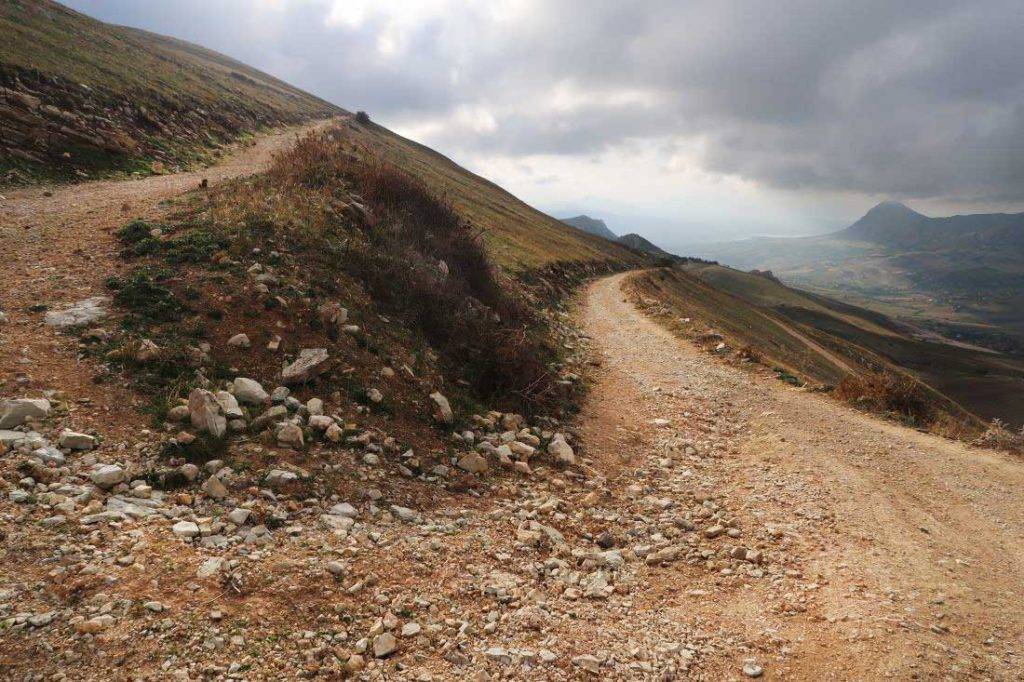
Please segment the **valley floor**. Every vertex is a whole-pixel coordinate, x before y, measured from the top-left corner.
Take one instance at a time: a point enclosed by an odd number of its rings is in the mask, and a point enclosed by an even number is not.
[[[290,506],[291,520],[256,549],[207,547],[178,539],[162,515],[85,528],[72,509],[67,530],[42,523],[52,512],[1,498],[0,506],[4,569],[0,573],[0,616],[35,614],[0,632],[0,678],[16,679],[286,679],[338,675],[362,639],[393,630],[394,654],[377,659],[367,650],[363,679],[785,679],[1020,679],[1024,665],[1024,463],[1001,453],[979,450],[879,421],[755,371],[723,365],[646,317],[628,301],[628,273],[595,281],[580,297],[577,321],[592,346],[595,385],[579,425],[586,465],[569,472],[538,466],[532,479],[500,473],[480,498],[405,479],[344,452],[331,454],[359,475],[363,488]],[[33,301],[76,300],[98,293],[118,251],[109,232],[120,225],[122,202],[155,204],[199,181],[254,171],[285,136],[268,138],[218,170],[183,176],[13,195],[0,208],[2,303],[9,314],[0,355],[5,395],[16,391],[15,373],[30,372],[34,388],[59,388],[75,403],[75,418],[115,440],[129,440],[145,426],[126,389],[94,386],[76,358],[74,341],[55,334],[26,311]],[[103,601],[134,600],[103,633],[82,635],[68,625],[68,617],[110,612]],[[356,521],[347,537],[316,525],[320,508],[351,500]],[[237,562],[248,579],[234,592],[198,570],[221,556]],[[56,570],[62,556],[85,556],[92,581]],[[130,442],[116,456],[131,458]]]

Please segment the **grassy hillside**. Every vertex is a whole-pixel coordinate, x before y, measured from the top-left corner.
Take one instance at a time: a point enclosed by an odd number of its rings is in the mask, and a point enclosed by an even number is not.
[[[966,416],[954,403],[985,421],[997,417],[1012,424],[1024,423],[1024,362],[1008,356],[936,340],[880,314],[790,288],[768,277],[739,271],[716,265],[689,263],[669,275],[647,276],[638,282],[641,292],[666,304],[677,316],[694,318],[690,330],[697,335],[714,329],[734,348],[747,348],[767,363],[815,384],[836,386],[852,371],[859,375],[907,372],[927,387],[926,393],[944,412],[961,417]]]
[[[513,272],[542,267],[561,262],[605,261],[624,266],[640,266],[648,262],[645,256],[624,246],[570,227],[558,220],[531,207],[495,184],[463,168],[438,152],[400,136],[374,123],[360,123],[348,117],[343,123],[346,139],[351,142],[350,152],[368,160],[383,160],[416,177],[435,193],[451,202],[463,218],[480,230],[489,249],[500,265]]]
[[[949,343],[924,333],[919,329],[896,322],[879,313],[787,287],[779,282],[724,267],[690,264],[689,270],[708,282],[757,306],[770,309],[785,318],[788,322],[820,335],[821,342],[840,353],[847,343],[869,350],[896,366],[909,370],[931,387],[952,398],[972,412],[986,419],[997,417],[1015,423],[1024,423],[1024,361],[1013,356],[996,353],[962,344]]]
[[[151,172],[199,161],[218,144],[262,127],[331,116],[342,110],[266,74],[205,48],[143,31],[104,24],[49,0],[8,0],[0,5],[0,184],[47,179],[71,180],[123,171]]]

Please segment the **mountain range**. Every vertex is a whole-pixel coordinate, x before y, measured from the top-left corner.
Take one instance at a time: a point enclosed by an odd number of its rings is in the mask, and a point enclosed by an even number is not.
[[[634,250],[662,258],[679,259],[677,256],[666,251],[640,235],[635,233],[631,233],[620,236],[611,231],[603,220],[590,217],[585,214],[573,217],[560,219],[564,223],[583,231],[624,245]]]
[[[1024,214],[977,214],[930,218],[901,203],[888,201],[876,205],[849,227],[831,234],[801,238],[756,238],[733,242],[694,246],[696,254],[742,269],[769,269],[784,282],[918,323],[953,336],[1008,351],[1024,351]]]
[[[568,218],[563,218],[562,222],[578,229],[603,238],[614,241],[618,240],[618,236],[608,228],[604,220],[592,218],[586,215],[581,215]]]

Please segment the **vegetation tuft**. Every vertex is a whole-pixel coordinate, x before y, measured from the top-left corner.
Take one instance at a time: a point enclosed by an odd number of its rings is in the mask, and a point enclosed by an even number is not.
[[[894,416],[909,424],[917,426],[925,426],[934,422],[937,416],[933,402],[926,393],[919,382],[908,376],[889,371],[847,376],[837,385],[834,391],[836,397],[868,410]]]
[[[180,317],[184,309],[183,304],[168,287],[159,283],[164,277],[163,273],[154,273],[148,268],[140,268],[124,279],[112,278],[108,283],[109,288],[116,289],[115,301],[130,312],[125,321],[126,326],[132,327],[147,324],[173,321]]]

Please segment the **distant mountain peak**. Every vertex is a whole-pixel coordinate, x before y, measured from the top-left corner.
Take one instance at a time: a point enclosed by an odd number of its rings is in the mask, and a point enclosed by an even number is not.
[[[563,222],[582,231],[592,234],[614,241],[617,239],[617,235],[608,228],[604,221],[600,219],[596,219],[586,215],[580,215],[574,217],[561,219]]]
[[[861,220],[873,215],[883,215],[887,217],[901,216],[908,216],[925,217],[902,202],[891,200],[886,200],[879,203],[870,209]]]
[[[918,241],[926,236],[928,224],[931,219],[917,212],[899,201],[883,201],[870,209],[855,223],[838,234],[843,238],[892,245],[907,245]]]

